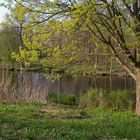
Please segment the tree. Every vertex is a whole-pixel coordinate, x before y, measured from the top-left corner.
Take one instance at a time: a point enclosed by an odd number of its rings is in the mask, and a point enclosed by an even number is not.
[[[18,52],[19,48],[18,48],[20,44],[20,41],[17,35],[17,31],[12,27],[8,27],[2,26],[0,32],[0,57],[2,61],[2,64],[6,64],[11,66],[11,67],[15,66],[13,65],[17,63],[15,61],[12,57],[12,53],[13,51]]]
[[[20,56],[22,55],[20,51],[20,48],[23,49],[27,48],[26,47],[23,40],[23,28],[26,24],[27,20],[26,13],[28,10],[29,9],[25,7],[21,7],[19,3],[14,3],[14,8],[12,5],[12,1],[8,1],[8,3],[4,4],[4,3],[0,5],[4,6],[8,7],[6,8],[10,7],[10,14],[7,14],[6,17],[6,22],[2,23],[2,26],[5,27],[10,28],[8,29],[12,28],[14,32],[14,35],[16,35],[19,42],[18,52]],[[25,60],[20,59],[21,68],[25,67],[23,61]]]
[[[32,36],[36,35],[33,31],[37,31],[40,26],[40,30],[46,31],[46,24],[52,20],[56,20],[58,22],[55,24],[53,24],[54,29],[63,32],[75,34],[77,30],[88,30],[91,34],[92,42],[95,42],[96,47],[100,47],[101,50],[109,49],[116,60],[129,74],[136,82],[136,114],[140,117],[140,52],[139,48],[140,44],[140,4],[139,0],[61,0],[49,1],[43,0],[39,1],[33,0],[27,0],[29,1],[23,0],[21,1],[15,0],[21,7],[25,7],[29,10],[26,11],[26,16],[28,16],[28,24],[26,24],[26,28],[28,27],[27,33],[32,30]],[[25,39],[27,43],[35,40],[30,37],[26,35]],[[56,56],[62,57],[64,50],[62,50],[60,54]],[[33,48],[29,50],[33,50],[37,53],[38,49],[31,47]],[[56,54],[60,51],[56,50],[57,53],[54,52],[53,54]],[[28,52],[30,51],[26,49],[23,51]],[[71,46],[79,46],[75,44]],[[123,60],[127,59],[127,63]],[[47,61],[42,62],[47,64]],[[79,40],[78,43],[79,44],[81,40]],[[100,46],[99,44],[105,44]],[[62,60],[66,59],[64,57]],[[74,50],[77,52],[77,49]],[[92,57],[89,58],[92,60]],[[60,62],[63,64],[63,61]],[[29,46],[32,44],[30,43]]]

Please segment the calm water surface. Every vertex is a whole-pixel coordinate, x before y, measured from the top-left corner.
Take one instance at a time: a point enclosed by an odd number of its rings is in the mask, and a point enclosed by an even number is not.
[[[78,97],[87,91],[88,88],[99,88],[104,89],[109,91],[119,89],[123,90],[125,89],[133,91],[135,90],[135,84],[132,78],[128,77],[118,77],[112,76],[114,77],[104,76],[82,76],[75,78],[69,77],[71,76],[64,75],[60,80],[53,82],[49,79],[44,76],[40,73],[34,72],[13,72],[3,71],[5,72],[0,71],[0,83],[4,83],[3,86],[4,90],[8,90],[7,87],[10,87],[8,92],[9,93],[5,92],[0,93],[0,102],[12,102],[21,101],[33,102],[46,103],[47,101],[47,95],[53,93],[61,94],[74,95]]]

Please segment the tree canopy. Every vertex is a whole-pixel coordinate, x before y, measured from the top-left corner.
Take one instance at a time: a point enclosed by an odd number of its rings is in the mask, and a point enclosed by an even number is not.
[[[139,65],[139,57],[138,53],[139,39],[139,3],[136,1],[130,2],[132,1],[118,0],[120,1],[113,0],[109,1],[105,0],[100,1],[96,0],[86,0],[80,1],[72,0],[38,1],[34,0],[28,1],[24,0],[20,1],[16,0],[15,1],[11,1],[7,4],[12,5],[11,12],[13,16],[15,21],[21,24],[22,23],[24,27],[24,32],[23,37],[26,48],[22,48],[21,52],[26,59],[22,58],[17,55],[17,59],[24,61],[27,65],[31,62],[40,60],[39,62],[43,64],[43,66],[56,67],[63,67],[67,68],[74,63],[80,64],[85,61],[89,61],[95,64],[93,58],[91,54],[91,48],[101,47],[97,50],[103,51],[110,50],[112,54],[116,59],[131,76],[136,80],[136,69]],[[90,44],[90,49],[85,50],[88,45],[86,44]],[[43,59],[39,59],[41,54],[44,55]],[[127,58],[127,65],[124,61],[124,57]],[[85,35],[81,36],[81,32],[85,32]],[[85,39],[88,33],[89,38]],[[93,50],[92,49],[92,53],[97,51]],[[46,53],[49,52],[49,55]],[[49,63],[48,58],[50,61]],[[80,60],[83,59],[84,61]]]

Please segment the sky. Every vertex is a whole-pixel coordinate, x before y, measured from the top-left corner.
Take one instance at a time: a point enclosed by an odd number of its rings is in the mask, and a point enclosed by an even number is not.
[[[0,23],[4,21],[5,17],[5,15],[8,11],[4,8],[0,7]]]
[[[8,11],[6,8],[2,7],[0,7],[0,23],[4,21],[5,17],[5,15]],[[0,0],[0,4],[1,3],[5,0]]]

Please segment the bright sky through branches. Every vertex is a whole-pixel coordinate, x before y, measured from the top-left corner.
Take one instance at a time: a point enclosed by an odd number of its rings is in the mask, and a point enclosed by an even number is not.
[[[2,7],[0,7],[0,23],[4,21],[5,20],[5,16],[7,12],[8,14],[8,10],[6,8]],[[5,0],[0,0],[0,4],[1,3]]]

